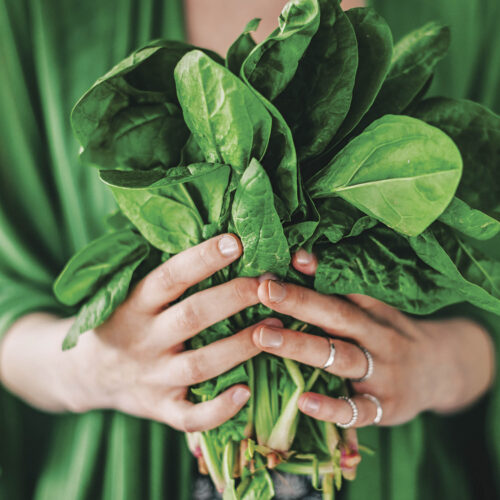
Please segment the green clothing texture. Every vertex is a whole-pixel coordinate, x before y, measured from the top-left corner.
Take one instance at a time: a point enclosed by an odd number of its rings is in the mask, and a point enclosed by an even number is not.
[[[109,192],[99,181],[95,171],[79,164],[78,145],[71,132],[69,117],[74,102],[97,78],[134,49],[151,38],[184,38],[181,0],[0,0],[0,295],[0,335],[21,315],[38,310],[67,314],[55,301],[51,289],[53,280],[71,254],[104,231],[104,216],[115,207]],[[108,411],[97,411],[82,415],[46,415],[30,408],[0,388],[0,500],[76,500],[85,499],[122,500],[190,499],[194,466],[182,435],[163,425]],[[364,456],[356,481],[347,487],[342,497],[350,500],[491,499],[500,497],[500,383],[498,379],[493,391],[474,406],[458,415],[446,417],[426,414],[398,428],[363,428],[359,433],[360,442],[376,450],[376,456]],[[451,25],[454,40],[449,58],[442,63],[434,82],[434,93],[473,98],[500,112],[500,31],[494,26],[500,15],[498,0],[422,0],[418,2],[375,0],[374,5],[388,20],[397,36],[433,18]],[[499,318],[469,309],[471,314],[487,325],[500,352]]]

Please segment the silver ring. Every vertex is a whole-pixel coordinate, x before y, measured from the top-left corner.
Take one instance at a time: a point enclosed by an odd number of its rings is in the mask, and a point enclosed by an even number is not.
[[[329,356],[327,360],[321,369],[325,370],[329,367],[334,364],[336,350],[333,341],[334,340],[330,338],[328,339],[330,348]]]
[[[358,346],[361,350],[365,356],[367,361],[368,365],[366,372],[363,377],[362,377],[358,379],[350,379],[354,382],[358,382],[357,383],[366,381],[367,380],[372,376],[374,369],[374,364],[372,356],[368,350],[362,346]]]
[[[374,425],[375,425],[379,424],[382,418],[383,414],[383,409],[379,399],[372,395],[373,394],[363,393],[365,394],[361,394],[361,396],[366,398],[373,402],[376,406],[376,415],[372,423]]]
[[[358,414],[359,414],[357,406],[351,398],[344,396],[342,396],[338,399],[342,399],[346,401],[351,406],[352,412],[352,416],[350,420],[350,421],[345,424],[337,423],[336,425],[341,428],[346,429],[351,427],[357,422],[358,418]]]

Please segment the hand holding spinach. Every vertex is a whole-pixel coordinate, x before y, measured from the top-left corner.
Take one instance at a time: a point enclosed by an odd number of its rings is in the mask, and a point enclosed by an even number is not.
[[[178,300],[164,311],[142,317],[142,338],[125,337],[134,350],[131,363],[121,368],[128,373],[138,369],[134,356],[147,346],[159,324],[169,323],[175,343],[154,345],[169,352],[169,362],[182,375],[173,393],[213,409],[239,386],[247,385],[252,395],[245,406],[229,404],[223,418],[234,415],[227,423],[216,419],[201,426],[172,424],[188,430],[212,428],[189,437],[201,464],[228,499],[273,498],[273,487],[267,468],[312,475],[317,487],[321,471],[326,499],[343,478],[354,478],[341,459],[346,454],[359,460],[355,435],[300,414],[297,405],[304,391],[338,396],[350,393],[345,380],[297,361],[256,352],[249,347],[252,326],[270,317],[273,311],[258,303],[256,277],[269,270],[289,282],[327,294],[364,294],[413,314],[427,314],[463,300],[500,314],[500,267],[498,255],[483,249],[500,234],[498,194],[500,155],[499,143],[500,117],[473,102],[445,99],[424,100],[435,66],[445,54],[449,43],[449,29],[432,22],[394,44],[387,23],[371,9],[354,9],[344,14],[337,0],[292,0],[285,6],[278,27],[263,43],[255,44],[250,34],[257,22],[251,22],[229,50],[226,61],[215,54],[183,43],[156,40],[132,54],[96,82],[74,107],[72,125],[83,149],[82,160],[101,169],[100,178],[110,187],[121,210],[110,219],[112,231],[79,252],[68,264],[55,286],[56,295],[78,316],[63,346],[72,347],[82,332],[94,329],[109,349],[119,348],[121,342],[112,325],[121,323],[137,297],[162,297],[162,305]],[[231,231],[240,237],[243,248],[242,259],[226,267],[203,252],[199,256],[213,272],[202,271],[194,261],[178,270],[176,264],[216,239],[187,251],[207,238]],[[300,247],[315,251],[319,262],[315,276],[303,276],[290,266],[291,253]],[[203,353],[234,347],[234,359],[217,367],[203,365]],[[321,336],[321,329],[290,317],[287,310],[278,315],[285,328]],[[149,288],[161,262],[173,291]],[[195,415],[184,398],[179,413]],[[209,296],[219,308],[205,306]],[[177,353],[184,341],[190,349]],[[127,299],[129,288],[139,282]]]

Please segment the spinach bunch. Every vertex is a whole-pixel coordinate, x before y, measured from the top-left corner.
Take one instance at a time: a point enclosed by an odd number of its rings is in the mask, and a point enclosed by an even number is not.
[[[445,55],[449,44],[449,29],[431,22],[394,44],[388,24],[371,8],[358,8],[343,12],[337,0],[292,0],[285,6],[275,31],[259,45],[251,37],[259,22],[253,19],[229,49],[226,60],[211,52],[184,43],[156,40],[135,52],[98,80],[73,108],[72,125],[82,147],[82,161],[100,168],[99,176],[113,191],[119,210],[109,218],[110,232],[87,246],[71,259],[54,285],[56,296],[73,311],[79,312],[62,348],[72,348],[80,334],[103,323],[126,296],[131,285],[167,258],[220,232],[232,231],[240,237],[245,251],[239,262],[209,278],[188,294],[238,276],[260,276],[264,271],[328,294],[365,293],[412,314],[429,314],[448,305],[465,301],[500,314],[500,258],[490,250],[500,234],[500,117],[475,102],[442,98],[424,99],[436,65]],[[274,489],[267,468],[312,475],[316,485],[322,475],[325,498],[330,498],[343,477],[353,478],[346,458],[358,460],[352,436],[330,424],[299,415],[296,401],[304,390],[339,396],[349,392],[345,381],[316,369],[263,354],[229,372],[192,388],[193,401],[209,400],[234,383],[248,383],[253,393],[249,403],[236,417],[215,430],[188,436],[202,447],[204,464],[226,499],[272,498]],[[264,306],[254,306],[209,328],[191,340],[193,350],[226,336],[271,314]],[[314,279],[299,275],[290,265],[291,253],[300,247],[315,251],[320,263]],[[284,317],[285,326],[321,334],[312,327]]]

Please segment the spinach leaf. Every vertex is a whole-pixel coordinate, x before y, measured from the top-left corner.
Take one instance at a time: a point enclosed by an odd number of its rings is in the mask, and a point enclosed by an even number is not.
[[[201,51],[192,51],[182,58],[175,70],[175,77],[178,95],[183,111],[185,120],[208,162],[225,163],[232,166],[239,175],[243,172],[252,157],[261,159],[267,147],[271,131],[271,117],[260,100],[245,86],[243,82],[224,67],[216,63]]]
[[[201,242],[203,220],[182,183],[176,185],[150,189],[130,189],[113,187],[112,192],[120,208],[146,239],[155,247],[169,254],[175,254]]]
[[[242,63],[254,48],[256,44],[250,33],[257,30],[260,23],[260,19],[254,18],[247,24],[243,32],[232,44],[227,51],[226,60],[226,67],[236,75],[239,75]]]
[[[174,138],[181,139],[186,133],[186,128],[180,119],[173,72],[174,68],[182,56],[195,47],[180,42],[157,40],[136,51],[118,64],[96,82],[79,100],[72,111],[71,121],[74,132],[83,148],[83,159],[105,166],[121,166],[123,158],[129,159],[133,165],[141,164],[141,168],[150,168],[151,164],[142,165],[140,160],[147,152],[147,145],[154,141],[159,130],[166,139],[171,151],[165,151],[166,146],[159,143],[153,157],[160,156],[165,166],[175,165],[182,144],[175,143]],[[113,157],[113,148],[118,148],[118,158]],[[135,138],[127,142],[126,137]],[[106,161],[105,165],[100,163],[102,159]]]
[[[314,284],[315,289],[322,293],[346,295],[352,293],[366,294],[406,312],[416,314],[429,314],[447,305],[465,300],[463,294],[455,281],[416,256],[415,252],[404,237],[382,226],[378,226],[356,237],[344,239],[339,244],[320,246],[316,250],[319,261]]]
[[[76,346],[79,335],[98,326],[108,319],[114,311],[125,299],[128,293],[134,272],[147,255],[148,247],[145,247],[145,253],[138,255],[136,259],[128,263],[115,271],[106,281],[101,284],[82,307],[63,342],[63,351]]]
[[[349,111],[358,63],[358,50],[355,33],[349,20],[336,0],[319,0],[321,11],[320,24],[297,68],[292,80],[276,100],[275,104],[283,114],[293,133],[299,157],[302,161],[321,154],[332,140],[341,124]]]
[[[225,165],[210,163],[197,163],[185,166],[173,167],[167,170],[156,169],[145,171],[100,170],[100,176],[101,180],[110,187],[116,187],[134,189],[150,188],[166,186],[189,182],[201,176],[203,176],[220,169],[226,170],[229,176],[229,167]]]
[[[450,42],[450,32],[448,28],[434,22],[431,22],[410,33],[398,42],[394,47],[390,71],[372,107],[360,125],[361,129],[374,120],[385,114],[398,114],[407,108],[425,85],[431,76],[437,63],[446,55]]]
[[[356,75],[351,104],[348,114],[337,132],[335,139],[336,144],[352,131],[372,105],[381,88],[389,71],[393,49],[393,40],[391,31],[386,21],[371,8],[354,8],[347,11],[346,14],[352,25],[356,36],[359,60]]]
[[[459,100],[439,97],[428,99],[422,102],[413,113],[414,116],[442,130],[452,138],[457,145],[462,155],[464,163],[463,179],[458,188],[457,193],[458,197],[472,207],[480,210],[496,218],[500,218],[500,116],[481,105],[467,100]]]
[[[110,276],[129,264],[141,261],[148,252],[148,245],[142,237],[131,229],[125,229],[109,233],[91,242],[72,257],[61,272],[54,284],[54,292],[57,299],[64,304],[72,306],[95,294],[102,285]]]
[[[241,68],[241,75],[254,88],[268,100],[273,101],[284,89],[292,79],[297,69],[298,64],[319,26],[320,14],[318,0],[293,0],[286,4],[279,18],[279,27],[270,34],[268,38],[256,46],[244,61]]]
[[[108,127],[104,133],[100,133],[93,137],[81,155],[82,162],[95,164],[101,167],[114,167],[125,166],[134,169],[150,169],[160,165],[164,168],[177,164],[180,157],[181,148],[185,143],[189,134],[184,122],[180,108],[172,103],[140,105],[126,108],[115,114],[109,121]]]
[[[437,223],[417,237],[409,238],[409,243],[421,260],[450,280],[454,285],[461,297],[461,301],[467,301],[478,307],[500,315],[500,262],[485,258],[480,251],[470,245],[456,233],[445,230],[443,225]]]
[[[479,240],[488,240],[494,237],[500,233],[500,222],[480,211],[472,208],[463,201],[456,197],[454,197],[451,203],[439,218],[441,222],[459,231],[466,236]]]
[[[290,255],[287,243],[279,217],[274,206],[274,197],[270,181],[264,169],[257,160],[253,159],[245,171],[236,190],[232,207],[232,221],[236,233],[240,238],[245,252],[238,263],[240,276],[258,276],[266,272],[271,272],[279,276],[285,276],[290,262]]]
[[[411,117],[387,115],[373,123],[360,135],[349,143],[330,163],[309,180],[307,186],[313,199],[338,195],[359,209],[397,231],[412,236],[417,235],[426,229],[445,209],[452,199],[460,179],[462,168],[462,161],[459,151],[449,137],[438,129]]]
[[[314,236],[315,240],[324,235],[332,244],[336,244],[344,238],[358,236],[364,231],[377,225],[378,221],[371,217],[364,214],[352,205],[340,198],[328,198],[321,201],[318,205],[318,209],[320,216],[320,221]]]

